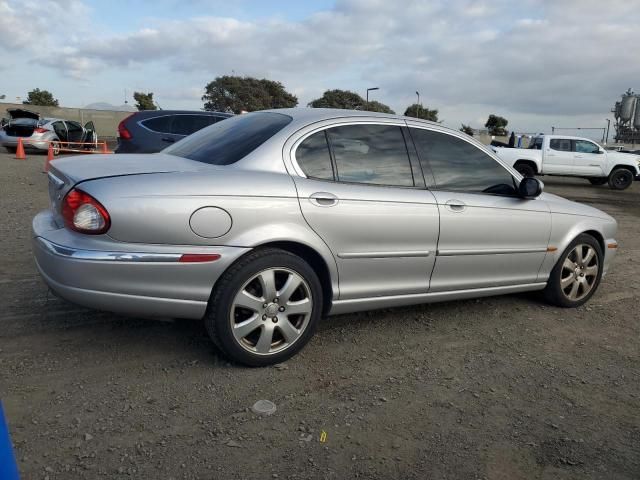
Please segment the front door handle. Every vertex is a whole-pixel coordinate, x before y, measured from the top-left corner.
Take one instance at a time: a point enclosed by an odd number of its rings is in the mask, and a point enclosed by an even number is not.
[[[309,201],[313,204],[317,206],[324,207],[328,207],[336,205],[338,202],[338,197],[332,193],[326,192],[317,192],[309,195]]]
[[[464,211],[466,208],[466,204],[460,200],[452,199],[445,202],[445,206],[450,210],[457,213]]]
[[[162,137],[161,140],[168,143],[174,143],[175,141],[175,139],[168,137]]]

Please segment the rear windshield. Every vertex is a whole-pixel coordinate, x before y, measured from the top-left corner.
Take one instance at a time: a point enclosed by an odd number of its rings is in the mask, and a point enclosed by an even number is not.
[[[37,119],[29,118],[18,118],[10,121],[11,125],[22,125],[35,126],[39,124],[42,124],[42,121]]]
[[[243,158],[261,145],[291,122],[292,118],[286,115],[272,112],[257,112],[249,114],[240,115],[221,121],[203,129],[164,149],[163,153],[174,155],[205,163],[216,165],[228,165],[234,163]]]

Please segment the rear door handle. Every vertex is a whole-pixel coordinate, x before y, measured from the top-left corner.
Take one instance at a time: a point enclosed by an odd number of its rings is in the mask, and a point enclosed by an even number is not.
[[[175,141],[175,139],[168,137],[162,137],[161,140],[168,143],[174,143]]]
[[[464,211],[466,208],[466,204],[460,200],[452,199],[445,202],[445,206],[450,210],[457,213],[460,212]]]
[[[322,207],[328,207],[336,205],[338,202],[338,197],[332,193],[326,192],[317,192],[309,195],[309,201],[314,205]]]

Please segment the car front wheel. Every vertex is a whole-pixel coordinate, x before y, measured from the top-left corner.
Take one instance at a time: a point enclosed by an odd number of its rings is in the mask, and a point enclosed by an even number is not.
[[[633,183],[634,177],[633,173],[629,170],[625,168],[616,168],[610,175],[608,181],[610,188],[617,190],[623,190],[629,187]]]
[[[248,254],[233,265],[220,279],[214,290],[205,319],[207,331],[219,350],[230,359],[249,366],[264,366],[285,361],[301,350],[313,335],[322,312],[322,289],[318,277],[310,266],[300,257],[279,249],[261,249]]]
[[[601,247],[595,238],[587,234],[582,234],[575,238],[563,253],[553,269],[544,292],[546,298],[549,303],[562,307],[571,308],[580,306],[590,299],[595,292],[601,280],[603,265],[603,255]]]

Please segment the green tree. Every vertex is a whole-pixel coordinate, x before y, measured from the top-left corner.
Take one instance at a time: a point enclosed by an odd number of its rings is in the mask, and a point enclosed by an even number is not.
[[[474,135],[474,131],[469,125],[461,124],[461,128],[459,130],[469,135],[469,136],[473,136]]]
[[[136,107],[139,111],[146,110],[157,110],[157,106],[155,104],[153,100],[153,92],[144,93],[142,92],[134,92],[133,96],[136,103]]]
[[[232,112],[238,114],[244,111],[254,111],[275,108],[289,108],[297,106],[298,100],[296,96],[287,92],[280,82],[250,77],[230,76],[220,76],[205,86],[205,93],[202,98],[205,110],[212,111]]]
[[[391,114],[395,114],[395,112],[388,106],[387,105],[377,101],[369,101],[369,102],[366,106],[366,111],[385,113]]]
[[[52,94],[48,91],[36,88],[27,94],[27,99],[23,101],[23,104],[31,105],[48,106],[59,106],[58,100],[54,98]]]
[[[352,110],[359,109],[361,110],[365,108],[366,101],[359,95],[357,93],[346,90],[335,89],[325,91],[321,97],[310,102],[308,106],[315,108],[325,108],[348,109]],[[378,102],[370,102],[370,105],[374,103],[378,104]]]
[[[508,120],[500,116],[490,114],[485,125],[491,135],[500,136],[506,136],[507,132],[506,127],[508,123]]]
[[[404,115],[407,116],[427,120],[435,122],[438,122],[438,109],[431,109],[422,106],[418,104],[412,104],[405,110]]]

